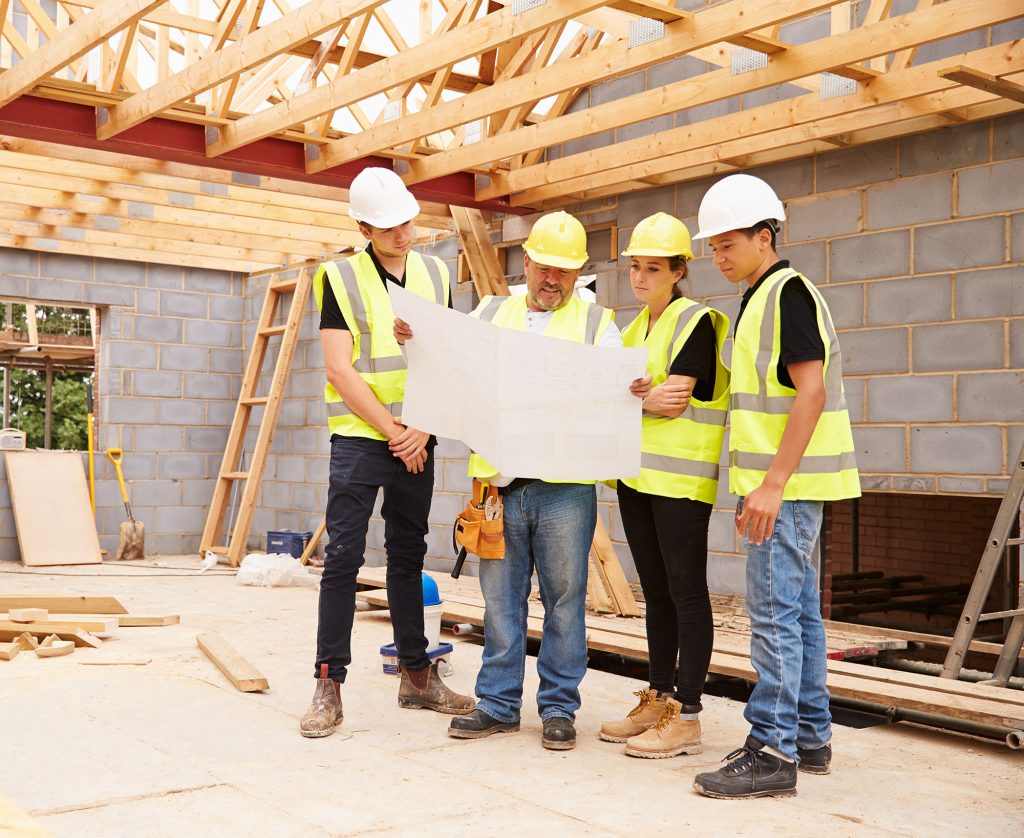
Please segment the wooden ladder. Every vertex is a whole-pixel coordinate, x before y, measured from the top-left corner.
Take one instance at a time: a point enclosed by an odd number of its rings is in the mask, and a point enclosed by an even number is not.
[[[1006,687],[1018,661],[1024,642],[1024,551],[1022,538],[1010,538],[1014,526],[1020,517],[1024,500],[1024,444],[1022,444],[1007,489],[1000,506],[941,672],[943,678],[958,678],[979,622],[1005,620],[1009,622],[1002,650],[993,671],[993,678],[983,683]],[[1016,545],[1021,552],[1020,575],[1018,582],[1018,608],[1006,611],[981,613],[1007,549]]]
[[[312,285],[313,268],[306,266],[270,276],[252,347],[247,363],[224,455],[200,544],[201,555],[211,552],[227,556],[231,565],[238,566],[245,553],[263,472],[270,449],[288,375],[297,346],[301,322]],[[281,340],[267,395],[258,395],[257,390],[270,342],[275,336]],[[255,407],[263,407],[259,429],[247,470],[240,469],[252,412]],[[242,482],[234,527],[228,533],[225,529],[224,521],[233,487]],[[293,295],[284,323],[275,323],[284,295]],[[219,541],[223,529],[224,539]]]

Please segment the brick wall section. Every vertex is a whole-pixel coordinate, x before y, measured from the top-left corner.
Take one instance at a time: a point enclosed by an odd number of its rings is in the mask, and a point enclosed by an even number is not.
[[[997,498],[944,495],[868,493],[859,501],[859,571],[882,571],[889,577],[921,574],[925,580],[914,585],[939,586],[972,582],[1000,503]],[[852,502],[828,504],[826,527],[830,524],[830,538],[827,548],[834,575],[852,572]],[[956,616],[907,612],[873,612],[869,618],[946,627],[955,626]],[[1007,575],[999,573],[986,609],[996,610],[1017,605],[1005,605]],[[1016,591],[1012,573],[1009,580],[1011,590]]]
[[[238,392],[241,367],[242,276],[229,273],[0,248],[0,295],[54,304],[92,304],[100,307],[100,344],[96,476],[97,525],[102,546],[113,553],[125,514],[111,465],[102,452],[113,446],[124,449],[123,467],[136,517],[145,523],[147,548],[150,553],[178,553],[196,551]],[[19,555],[6,477],[0,473],[0,559],[17,560]]]

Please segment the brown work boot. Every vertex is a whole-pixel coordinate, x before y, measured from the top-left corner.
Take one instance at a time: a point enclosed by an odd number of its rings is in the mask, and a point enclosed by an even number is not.
[[[641,734],[655,724],[661,716],[664,703],[659,697],[657,690],[651,689],[645,689],[634,692],[640,701],[628,714],[624,719],[603,723],[599,733],[599,738],[605,741],[620,743],[626,742],[630,737]]]
[[[328,664],[321,664],[321,673],[316,682],[316,689],[310,706],[300,720],[300,732],[303,737],[316,738],[330,736],[343,720],[343,710],[340,695],[340,684],[331,680],[328,676]]]
[[[471,712],[475,707],[475,699],[458,694],[448,688],[441,680],[437,672],[437,663],[432,663],[427,669],[415,671],[402,669],[398,702],[400,707],[410,709],[429,709],[451,715],[463,715]]]
[[[680,718],[682,706],[676,699],[667,698],[663,700],[663,710],[656,723],[646,731],[627,740],[624,751],[627,755],[645,758],[665,758],[685,754],[702,754],[700,722],[693,713],[686,718]]]

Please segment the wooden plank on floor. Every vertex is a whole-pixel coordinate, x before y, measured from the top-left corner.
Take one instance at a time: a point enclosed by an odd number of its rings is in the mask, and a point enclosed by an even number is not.
[[[0,610],[6,611],[12,608],[25,607],[35,607],[44,608],[53,613],[96,614],[127,614],[128,610],[115,597],[109,596],[68,596],[46,595],[13,594],[9,595],[0,595]]]
[[[197,645],[239,691],[246,692],[264,691],[269,688],[268,680],[219,635],[212,633],[196,635]]]
[[[838,661],[828,661],[828,685],[832,695],[868,701],[884,706],[892,706],[996,725],[1005,728],[1024,729],[1024,704],[1018,703],[1019,694],[1006,696],[1001,689],[861,665]],[[639,635],[615,633],[587,625],[587,648],[640,659],[647,659],[647,640]],[[746,653],[718,648],[717,639],[710,666],[710,672],[754,681],[758,678]],[[462,603],[457,596],[450,595],[444,602],[444,619],[483,626],[484,608],[480,605]],[[361,600],[382,607],[388,607],[386,590],[374,589],[356,594]],[[527,615],[527,635],[539,639],[542,633],[542,617]]]
[[[14,622],[25,623],[48,619],[49,613],[47,609],[28,607],[10,609],[6,618]]]
[[[101,641],[83,630],[69,626],[64,626],[41,628],[34,628],[32,624],[21,624],[8,621],[0,621],[0,642],[12,640],[26,632],[35,637],[44,638],[51,634],[56,634],[60,640],[74,640],[77,646],[87,646],[96,648],[102,645]]]
[[[1015,689],[993,686],[930,675],[909,672],[877,666],[864,665],[842,661],[829,661],[828,666],[829,672],[852,677],[867,678],[875,682],[930,690],[935,692],[989,699],[1015,706],[1019,712],[1024,712],[1024,691]]]
[[[121,627],[135,627],[168,626],[180,623],[180,616],[176,614],[171,615],[161,615],[157,616],[141,615],[126,615],[118,617],[118,625]]]
[[[939,648],[948,649],[952,641],[951,637],[920,632],[895,629],[877,626],[862,626],[857,624],[825,620],[826,630],[833,630],[855,632],[862,631],[878,637],[896,639],[909,643],[918,643]],[[973,640],[970,646],[970,651],[998,657],[1002,650],[1002,644],[985,641]],[[1024,648],[1019,657],[1024,660]],[[888,647],[878,646],[882,649]]]
[[[60,618],[33,621],[27,623],[17,622],[27,629],[77,628],[83,631],[95,634],[110,634],[116,631],[118,627],[118,618],[114,617],[107,619],[85,619],[64,616]],[[0,614],[0,621],[14,622],[7,619],[6,615]]]
[[[826,641],[829,655],[840,660],[852,657],[873,657],[878,649],[903,650],[907,641],[880,635],[869,629],[867,634],[828,631]],[[748,654],[750,643],[750,621],[736,611],[742,607],[732,602],[733,597],[712,596],[712,605],[716,619],[715,635],[720,638],[733,637],[742,644],[742,648],[730,647],[730,651],[741,651]],[[483,597],[478,580],[466,575],[457,580],[446,574],[431,574],[443,599],[459,600],[464,603],[483,605]],[[646,637],[646,628],[641,617],[597,617],[587,617],[587,626],[611,632]],[[382,588],[386,586],[386,568],[361,568],[356,580],[359,584]],[[541,608],[540,602],[530,601],[530,613],[538,613]],[[723,606],[725,613],[720,615]],[[858,627],[850,625],[851,630]]]

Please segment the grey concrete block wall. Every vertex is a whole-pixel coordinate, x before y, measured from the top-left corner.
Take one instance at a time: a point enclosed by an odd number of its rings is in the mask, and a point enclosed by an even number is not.
[[[241,370],[241,354],[211,362],[222,341],[209,338],[223,328],[233,341],[241,328],[236,318],[226,319],[242,292],[242,276],[220,271],[193,272],[176,267],[6,249],[0,250],[0,289],[50,304],[93,303],[100,306],[96,459],[97,522],[102,546],[113,554],[125,514],[111,463],[102,452],[118,446],[124,450],[123,469],[136,517],[147,524],[147,549],[152,553],[196,552],[226,436],[225,416],[232,414]],[[5,479],[0,497],[0,559],[19,558]],[[217,395],[192,398],[188,394],[215,379]]]
[[[1024,431],[1024,199],[1014,187],[1024,166],[1024,117],[1017,115],[750,170],[772,182],[787,205],[788,216],[779,250],[817,284],[829,302],[842,346],[847,393],[864,491],[1001,494]],[[699,201],[714,177],[620,195],[615,216],[621,249],[638,220],[659,210],[676,213],[693,228]],[[714,267],[704,245],[690,265],[690,294],[735,316],[741,289],[729,286]],[[711,545],[709,576],[713,591],[742,591],[743,556],[720,524]],[[637,311],[622,261],[617,276],[598,284],[601,303],[615,307],[625,323]],[[606,216],[610,198],[569,208],[588,223],[589,214]],[[735,499],[723,496],[715,505],[722,522]],[[605,495],[606,513],[614,522],[613,498]]]

